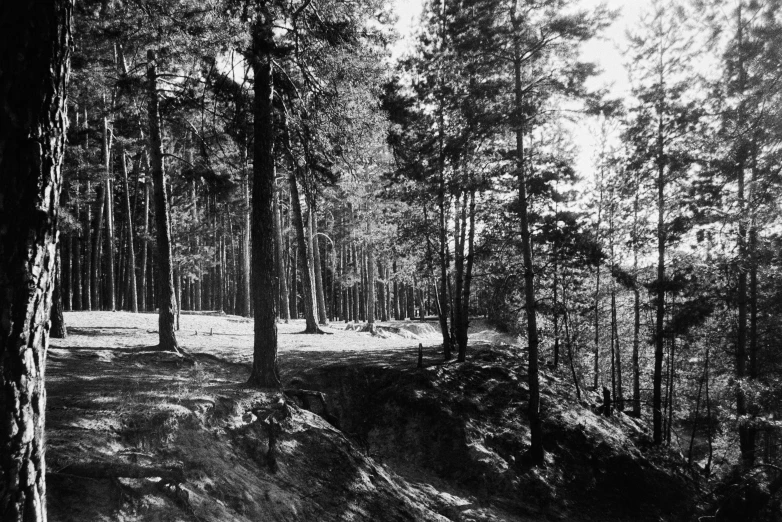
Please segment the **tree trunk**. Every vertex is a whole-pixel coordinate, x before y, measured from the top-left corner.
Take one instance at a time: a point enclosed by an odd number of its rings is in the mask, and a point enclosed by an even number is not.
[[[277,265],[280,294],[280,314],[285,323],[289,323],[291,316],[288,304],[288,290],[283,253],[282,228],[282,220],[279,201],[279,187],[274,193],[274,198],[273,202],[274,206],[275,240],[276,261]]]
[[[663,443],[662,422],[662,367],[664,351],[665,286],[665,229],[664,212],[665,208],[664,191],[665,186],[664,169],[664,144],[662,107],[658,107],[657,159],[657,207],[658,212],[657,233],[658,248],[656,294],[655,357],[653,379],[653,443],[659,445]]]
[[[149,156],[146,157],[146,172],[144,186],[144,209],[142,214],[144,219],[143,226],[143,238],[140,259],[141,263],[140,284],[140,308],[144,311],[148,311],[153,303],[148,303],[147,298],[148,255],[149,245],[149,217],[151,212],[150,203],[151,170],[148,163]]]
[[[317,230],[317,214],[313,196],[312,198],[309,223],[311,224],[309,228],[311,240],[311,247],[313,254],[313,268],[316,290],[316,299],[318,314],[318,321],[320,325],[328,325],[328,320],[325,303],[324,286],[323,282],[321,260]]]
[[[241,266],[242,266],[240,299],[241,303],[241,315],[247,317],[251,317],[251,301],[250,280],[251,276],[250,255],[250,250],[251,246],[250,239],[251,221],[250,217],[251,209],[250,201],[249,176],[245,160],[244,167],[246,174],[243,181],[244,197],[245,205],[243,219],[244,223],[242,229]],[[197,303],[200,303],[200,291],[197,285]]]
[[[158,103],[156,61],[154,50],[148,50],[147,55],[148,64],[147,69],[149,96],[148,119],[149,117],[150,133],[148,143],[152,169],[152,177],[154,185],[155,213],[157,234],[157,280],[159,315],[159,348],[162,350],[179,352],[175,331],[175,312],[173,270],[171,259],[172,253],[171,244],[167,190],[164,173]]]
[[[55,263],[52,300],[50,334],[51,338],[63,339],[67,337],[67,331],[63,313],[62,290],[62,263],[61,252],[62,244],[58,243]]]
[[[91,274],[91,300],[93,307],[99,310],[101,309],[100,287],[101,260],[102,237],[105,203],[105,183],[98,186],[96,197],[96,207],[97,211],[93,228]]]
[[[639,194],[640,191],[638,174],[636,173],[635,183],[636,189],[634,203],[633,234],[632,242],[633,244],[633,285],[634,305],[633,350],[632,356],[633,376],[633,416],[640,419],[641,413],[640,380],[640,319],[641,315],[640,310],[640,294],[638,278],[639,273],[638,264],[638,228]]]
[[[134,239],[132,218],[133,216],[130,197],[127,170],[127,165],[125,151],[121,149],[123,190],[125,194],[125,200],[128,229],[128,252],[127,257],[128,269],[127,267],[130,310],[135,313],[138,313],[138,300],[136,275]]]
[[[322,333],[318,326],[316,318],[315,283],[311,275],[310,268],[313,262],[313,256],[309,246],[306,233],[304,229],[304,221],[296,176],[296,172],[299,168],[298,161],[294,156],[287,136],[285,137],[294,167],[289,170],[289,183],[290,187],[293,219],[297,237],[300,256],[301,274],[306,325],[305,333]]]
[[[0,201],[0,318],[0,413],[3,419],[0,429],[0,518],[5,522],[42,522],[46,521],[44,423],[46,397],[44,378],[55,263],[62,160],[64,146],[65,114],[72,5],[71,0],[54,0],[42,3],[6,2],[2,6],[3,44],[0,48],[0,89],[4,101],[0,106]]]
[[[107,235],[107,256],[108,254],[106,275],[107,281],[107,300],[106,307],[111,311],[116,311],[115,273],[114,260],[115,241],[114,234],[113,203],[113,186],[111,172],[111,141],[108,120],[105,116],[103,122],[103,146],[104,172],[104,201],[106,206],[105,211],[105,219]]]
[[[72,311],[73,298],[72,261],[73,257],[72,248],[72,238],[73,236],[71,232],[63,235],[62,245],[61,249],[66,252],[65,259],[59,271],[64,272],[63,279],[63,308],[67,311]]]
[[[81,248],[81,236],[82,234],[81,227],[78,227],[72,239],[72,255],[71,266],[73,286],[73,310],[83,310],[82,297],[82,283]],[[78,226],[80,215],[79,194],[81,183],[77,181],[76,186],[77,195],[74,216]]]
[[[274,144],[275,136],[273,106],[274,87],[272,53],[274,46],[271,14],[264,5],[253,26],[253,59],[252,64],[254,76],[254,147],[252,217],[252,278],[251,293],[253,297],[255,327],[253,364],[249,383],[262,387],[277,388],[281,386],[277,362],[277,328],[276,321],[279,292],[275,280],[278,274],[274,249],[275,242],[274,211],[275,175]]]
[[[374,249],[374,245],[372,241],[372,227],[371,216],[368,221],[367,258],[367,291],[368,295],[367,300],[367,322],[370,326],[370,328],[374,329],[375,319],[375,303],[376,299],[375,294],[375,279],[376,265]]]
[[[542,424],[540,414],[540,393],[538,367],[538,337],[534,283],[534,267],[532,263],[532,250],[529,221],[525,168],[524,146],[523,98],[521,71],[522,59],[520,39],[520,24],[516,10],[518,0],[514,0],[511,16],[516,35],[514,39],[514,92],[516,116],[519,119],[515,130],[516,138],[517,170],[519,190],[519,215],[521,223],[521,243],[524,268],[524,290],[529,350],[529,361],[528,378],[529,392],[528,415],[530,422],[530,435],[531,439],[530,458],[533,465],[543,465],[544,459]]]

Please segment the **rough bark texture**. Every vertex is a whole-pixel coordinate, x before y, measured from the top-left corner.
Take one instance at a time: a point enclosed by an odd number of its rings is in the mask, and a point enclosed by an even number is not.
[[[0,390],[0,519],[6,522],[46,521],[44,442],[44,422],[46,402],[44,375],[56,254],[56,239],[65,121],[65,88],[67,80],[72,4],[71,0],[54,0],[47,2],[5,2],[0,5],[0,99],[4,100],[0,108]]]
[[[147,54],[148,63],[147,70],[149,94],[149,102],[148,113],[150,129],[149,142],[149,152],[154,187],[155,213],[157,233],[157,249],[158,259],[157,280],[159,316],[159,348],[163,350],[178,351],[178,345],[175,333],[175,293],[173,276],[172,258],[167,190],[163,168],[163,162],[159,116],[157,86],[156,59],[154,51],[149,50]]]
[[[274,47],[271,16],[267,10],[263,9],[254,24],[253,33],[254,111],[254,150],[252,216],[252,267],[251,290],[254,312],[254,358],[249,383],[263,387],[281,387],[277,364],[277,327],[276,322],[278,295],[276,282],[277,268],[275,256],[274,198],[275,186],[273,99],[274,88],[272,70],[272,52]]]

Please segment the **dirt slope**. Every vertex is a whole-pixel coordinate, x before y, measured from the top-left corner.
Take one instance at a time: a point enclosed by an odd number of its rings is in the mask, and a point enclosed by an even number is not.
[[[281,366],[287,386],[327,390],[327,412],[313,395],[284,400],[279,393],[266,393],[244,387],[252,349],[251,323],[236,317],[182,316],[181,344],[193,354],[188,358],[148,351],[155,340],[155,315],[118,313],[66,313],[71,335],[65,340],[53,340],[47,367],[48,502],[51,520],[240,520],[434,520],[676,520],[691,508],[687,481],[655,463],[643,446],[643,428],[630,420],[605,420],[574,404],[567,384],[548,376],[544,382],[548,464],[543,470],[525,469],[523,451],[528,438],[525,413],[524,364],[513,349],[472,350],[469,363],[440,365],[436,337],[425,327],[396,334],[404,325],[388,325],[386,337],[332,327],[333,336],[298,335],[304,324],[281,325]],[[415,370],[419,342],[424,345],[425,370]],[[344,431],[301,407],[304,403]]]

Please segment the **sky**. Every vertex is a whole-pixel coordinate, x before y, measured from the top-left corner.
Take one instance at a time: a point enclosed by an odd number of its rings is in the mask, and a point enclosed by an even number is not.
[[[596,38],[584,44],[581,58],[596,63],[603,72],[589,82],[588,86],[593,89],[608,88],[612,97],[623,97],[629,93],[629,82],[621,50],[626,47],[626,31],[637,22],[650,2],[642,0],[580,0],[579,4],[588,9],[603,4],[608,8],[618,12],[616,20]],[[394,0],[397,17],[396,29],[401,37],[392,50],[392,57],[397,58],[404,55],[413,44],[423,6],[424,0]],[[581,146],[576,168],[582,176],[588,176],[593,169],[592,160],[597,143],[595,136],[599,123],[593,118],[583,120],[572,129],[574,140]]]

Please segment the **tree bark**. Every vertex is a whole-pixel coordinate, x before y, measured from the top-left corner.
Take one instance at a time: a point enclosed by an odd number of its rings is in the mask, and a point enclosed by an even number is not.
[[[542,424],[540,414],[540,394],[538,360],[538,352],[539,344],[537,327],[536,304],[534,285],[534,267],[532,261],[532,250],[529,220],[525,170],[524,144],[523,97],[521,71],[522,59],[520,37],[520,22],[518,18],[517,7],[518,0],[514,0],[511,16],[515,34],[513,46],[514,84],[514,96],[516,117],[518,120],[515,131],[516,139],[517,171],[519,190],[519,215],[521,223],[521,242],[524,267],[524,290],[529,350],[529,360],[528,379],[529,391],[528,414],[530,422],[531,445],[529,454],[533,465],[543,465],[544,459]]]
[[[0,260],[0,411],[3,419],[0,429],[0,518],[5,522],[42,522],[46,521],[44,423],[46,404],[44,373],[49,331],[48,322],[52,299],[65,126],[66,87],[71,38],[70,28],[73,5],[71,0],[54,0],[47,2],[4,2],[0,8],[4,43],[0,47],[0,89],[4,101],[0,106]]]
[[[147,50],[147,72],[149,95],[148,115],[150,130],[148,143],[151,162],[154,187],[155,212],[157,235],[157,280],[159,316],[159,348],[162,350],[179,352],[175,331],[175,293],[173,277],[172,257],[167,190],[164,173],[158,102],[156,60],[154,51]]]
[[[265,4],[261,9],[254,24],[252,38],[253,50],[252,63],[254,78],[254,142],[252,224],[252,279],[251,292],[254,303],[254,358],[249,383],[260,387],[277,388],[281,386],[277,362],[277,330],[276,319],[279,297],[278,288],[276,284],[277,270],[274,248],[275,243],[274,210],[275,177],[273,103],[274,89],[272,52],[274,48],[272,16]]]
[[[142,214],[144,219],[143,226],[143,236],[140,259],[141,264],[140,283],[140,308],[144,311],[148,311],[152,303],[148,303],[147,298],[148,255],[149,243],[149,217],[151,212],[150,203],[151,170],[148,163],[149,156],[147,156],[144,186],[144,209]]]
[[[115,245],[114,230],[113,207],[113,185],[111,173],[111,144],[110,131],[107,117],[103,117],[103,148],[104,170],[104,188],[105,220],[107,236],[107,269],[106,273],[107,283],[107,300],[106,307],[111,311],[116,311],[116,303],[114,255]]]
[[[634,323],[633,332],[633,351],[632,355],[633,377],[633,416],[640,419],[641,411],[640,382],[640,327],[641,323],[640,319],[641,315],[640,310],[640,294],[638,278],[639,273],[638,264],[638,222],[640,182],[636,172],[635,184],[636,188],[634,203],[633,234],[632,238],[634,263],[633,268]]]
[[[328,325],[328,319],[326,310],[324,289],[321,260],[317,230],[317,214],[313,196],[313,200],[310,205],[309,231],[311,239],[311,247],[313,254],[313,268],[316,290],[316,299],[318,314],[318,321],[320,325]]]
[[[286,143],[293,165],[289,172],[289,180],[293,220],[296,231],[299,252],[301,272],[301,281],[303,289],[302,295],[304,302],[305,317],[306,323],[305,333],[322,333],[317,323],[316,316],[316,292],[314,279],[311,275],[310,268],[313,262],[312,254],[304,227],[304,219],[301,204],[296,173],[300,167],[291,147],[289,137],[286,130]]]
[[[54,286],[52,298],[50,337],[53,338],[63,339],[67,337],[67,331],[63,313],[62,290],[62,259],[61,255],[62,243],[58,243],[57,248],[54,276]]]
[[[664,351],[665,286],[665,246],[666,240],[664,214],[665,206],[664,194],[665,184],[664,172],[665,166],[664,160],[663,109],[659,105],[658,110],[657,153],[656,161],[657,165],[657,207],[658,212],[657,233],[657,288],[655,338],[655,355],[653,379],[653,441],[656,446],[663,443],[662,422],[662,367]]]
[[[125,151],[121,149],[123,190],[125,194],[125,201],[128,229],[127,227],[128,237],[128,248],[127,261],[128,265],[127,272],[130,310],[136,314],[138,311],[138,300],[136,275],[134,235],[133,232],[133,214],[131,204],[127,168],[127,163]]]
[[[93,227],[92,246],[92,257],[91,266],[92,270],[90,274],[91,282],[91,298],[92,306],[98,310],[102,309],[101,305],[102,301],[100,293],[101,289],[101,263],[102,237],[105,203],[105,184],[100,184],[97,189],[96,196],[96,210],[95,223]]]
[[[367,259],[367,322],[373,330],[374,329],[375,319],[375,303],[376,299],[375,292],[375,282],[376,264],[374,246],[372,239],[372,227],[371,216],[368,220]]]
[[[280,314],[285,323],[289,323],[291,318],[290,311],[288,304],[288,288],[283,255],[282,226],[282,220],[279,200],[279,186],[274,193],[274,198],[273,202],[274,206],[275,240],[275,247],[278,276],[280,295]]]
[[[241,303],[241,315],[247,317],[251,317],[251,274],[250,257],[251,241],[250,237],[251,233],[251,214],[249,172],[246,166],[247,162],[245,160],[244,167],[246,174],[243,181],[244,197],[245,206],[244,211],[244,224],[242,231],[241,266],[242,266],[240,299]],[[197,286],[197,303],[200,299],[200,292]]]

